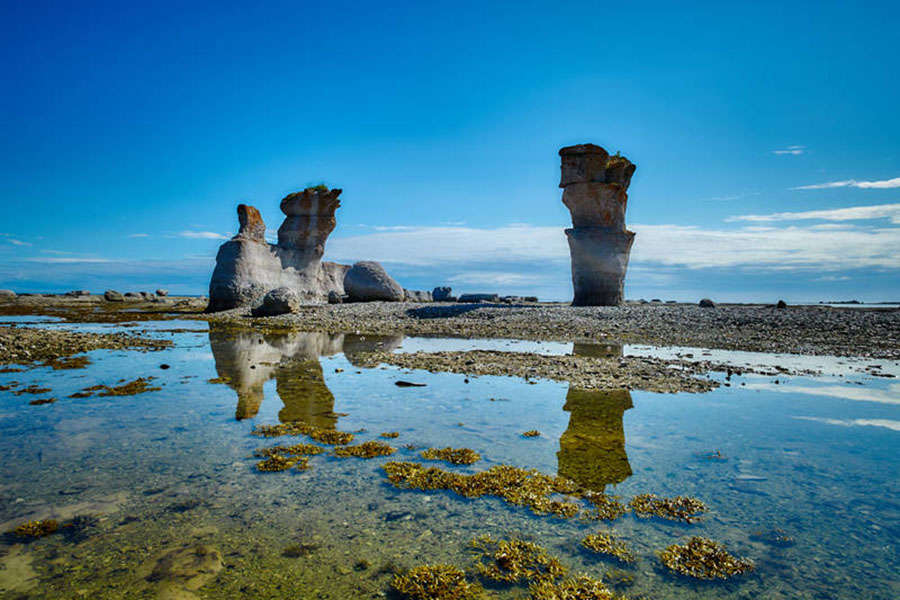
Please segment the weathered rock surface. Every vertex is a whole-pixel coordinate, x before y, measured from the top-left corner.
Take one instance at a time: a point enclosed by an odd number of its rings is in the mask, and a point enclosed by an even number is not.
[[[404,290],[405,294],[405,301],[409,302],[424,303],[433,302],[433,296],[431,292],[427,291]]]
[[[627,191],[636,166],[620,155],[611,156],[601,147],[590,143],[562,148],[559,152],[561,159],[561,176],[560,187],[564,189],[562,201],[571,212],[573,228],[565,230],[571,252],[574,295],[573,306],[619,305],[624,299],[624,280],[634,236],[625,226],[625,214],[627,206]]]
[[[160,297],[164,297],[168,296],[168,290],[164,289],[157,289],[156,291],[156,295]]]
[[[6,289],[0,289],[0,299],[11,299],[16,298],[17,294],[12,290]]]
[[[331,289],[328,294],[328,304],[342,304],[344,299],[342,295]]]
[[[343,280],[348,267],[321,261],[324,251],[325,241],[336,225],[335,212],[340,205],[339,196],[342,190],[319,186],[288,195],[281,202],[280,207],[286,217],[278,231],[278,243],[274,245],[265,241],[265,225],[258,210],[250,205],[238,205],[239,232],[220,247],[210,285],[209,312],[257,304],[268,291],[283,286],[295,291],[302,302],[323,303],[331,290],[344,295]]]
[[[113,290],[108,290],[104,292],[104,300],[111,302],[124,302],[124,297],[120,292]]]
[[[379,263],[374,261],[359,261],[348,270],[344,280],[344,288],[351,301],[357,302],[374,301],[402,301],[404,297],[404,290],[395,280],[391,278]]]
[[[281,287],[270,291],[263,297],[262,304],[258,307],[254,308],[252,312],[253,316],[274,316],[296,312],[298,311],[301,303],[299,296],[292,290],[285,287]]]
[[[492,302],[499,302],[500,298],[498,294],[480,293],[475,293],[471,294],[463,294],[457,299],[461,303],[469,303]]]
[[[441,286],[439,287],[435,287],[432,292],[432,297],[435,302],[446,301],[455,301],[456,299],[452,294],[452,288],[447,286]]]
[[[66,293],[65,295],[71,297],[83,297],[90,296],[90,291],[86,290],[73,290]]]

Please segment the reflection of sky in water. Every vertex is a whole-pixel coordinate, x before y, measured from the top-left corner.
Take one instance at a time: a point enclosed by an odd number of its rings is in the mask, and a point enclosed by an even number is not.
[[[188,537],[205,525],[216,530],[207,539],[227,553],[252,540],[269,540],[275,547],[264,572],[238,569],[244,578],[275,576],[281,548],[296,538],[298,527],[325,540],[309,564],[339,599],[359,585],[372,594],[385,589],[386,580],[341,570],[339,558],[368,539],[374,555],[409,561],[442,560],[466,566],[464,544],[474,533],[524,534],[546,545],[576,569],[601,575],[604,565],[577,550],[577,540],[598,524],[542,518],[489,499],[467,501],[446,493],[399,492],[385,485],[378,466],[385,462],[313,457],[311,470],[302,474],[256,474],[248,457],[254,447],[282,442],[249,436],[253,424],[300,418],[346,431],[367,430],[358,440],[375,439],[381,431],[400,431],[396,445],[471,447],[485,458],[465,471],[502,463],[562,473],[587,485],[626,497],[643,492],[695,495],[710,504],[711,513],[692,527],[625,517],[614,526],[642,557],[631,594],[658,597],[849,597],[889,597],[898,571],[896,540],[900,534],[900,433],[888,425],[898,421],[895,385],[879,379],[860,387],[794,376],[778,387],[761,375],[734,379],[733,386],[705,394],[666,395],[624,391],[588,392],[550,381],[532,385],[514,378],[434,374],[359,366],[358,353],[373,348],[444,348],[441,341],[325,334],[270,335],[214,328],[210,333],[176,333],[177,348],[159,352],[96,351],[88,369],[0,374],[0,382],[43,383],[60,401],[40,408],[26,405],[32,397],[0,392],[0,522],[7,525],[82,503],[101,503],[124,492],[124,509],[140,520],[117,529],[118,518],[108,523],[110,540],[139,546],[166,529],[180,527],[180,513],[160,512],[161,503],[196,497],[205,499],[178,535]],[[696,584],[672,578],[658,568],[653,552],[692,533],[710,536],[758,562],[758,574],[725,584]],[[65,396],[86,386],[154,374],[163,390],[133,397],[72,399]],[[797,540],[791,548],[774,548],[750,537],[754,531],[782,528]],[[231,568],[208,590],[226,595],[237,573]],[[148,327],[205,329],[203,322],[168,322]],[[145,585],[113,571],[105,576],[124,585]],[[429,384],[423,388],[397,388],[398,378]],[[397,460],[416,460],[416,452],[400,448]],[[97,537],[92,552],[114,552]],[[520,437],[528,428],[542,431],[537,439]],[[66,549],[50,537],[41,545]],[[213,377],[227,378],[226,384],[206,384]],[[725,461],[704,458],[718,450]]]

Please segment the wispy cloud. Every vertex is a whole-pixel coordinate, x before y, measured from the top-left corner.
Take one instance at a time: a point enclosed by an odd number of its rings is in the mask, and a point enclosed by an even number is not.
[[[25,258],[24,261],[35,263],[57,264],[98,263],[107,263],[118,262],[113,259],[101,258],[79,257],[32,257],[30,258]]]
[[[785,148],[773,150],[771,152],[777,155],[797,155],[804,154],[806,150],[806,147],[801,145],[792,145]]]
[[[229,236],[214,232],[206,231],[192,231],[186,230],[178,233],[179,237],[194,239],[217,239],[226,240],[230,238]]]
[[[464,271],[451,276],[446,279],[448,283],[467,285],[515,286],[540,284],[545,278],[541,275],[509,272],[509,271],[473,270],[475,271]]]
[[[837,188],[850,187],[864,189],[887,189],[900,188],[900,177],[890,179],[873,181],[846,180],[800,186],[791,188],[794,190],[811,190]]]
[[[6,240],[9,243],[13,245],[20,246],[32,246],[32,244],[31,243],[12,238],[7,237]]]
[[[900,421],[885,419],[839,419],[805,416],[795,416],[796,419],[811,421],[826,424],[842,426],[872,426],[890,429],[896,431],[900,431]]]
[[[130,238],[145,238],[150,237],[148,233],[134,233],[127,236]]]
[[[748,227],[729,229],[674,225],[633,225],[637,235],[632,254],[632,264],[651,264],[698,268],[721,267],[745,267],[763,270],[813,270],[833,272],[858,268],[900,269],[900,231],[893,227],[857,226],[846,224],[841,229],[791,226]],[[400,231],[386,231],[328,240],[327,253],[330,260],[349,261],[368,259],[389,263],[422,266],[498,264],[538,265],[548,261],[556,261],[564,265],[569,262],[569,250],[562,228],[518,224],[496,228],[444,227],[413,227]]]
[[[760,215],[743,215],[731,217],[725,220],[732,222],[736,221],[767,222],[809,220],[844,221],[863,220],[889,218],[893,224],[900,224],[900,203],[888,204],[864,206],[796,212],[785,212]]]

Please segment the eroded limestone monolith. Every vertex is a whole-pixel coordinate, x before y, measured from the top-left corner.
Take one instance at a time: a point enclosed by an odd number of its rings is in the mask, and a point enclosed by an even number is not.
[[[636,166],[627,159],[619,155],[610,156],[604,149],[593,144],[581,144],[560,149],[561,175],[560,187],[564,189],[562,201],[571,212],[573,227],[565,230],[570,249],[574,296],[572,304],[576,306],[607,306],[621,304],[624,296],[624,281],[634,234],[625,228],[625,215],[627,204],[627,191]]]
[[[326,239],[336,226],[335,211],[340,205],[338,198],[342,190],[318,186],[285,196],[279,207],[286,216],[278,232],[278,244],[268,244],[265,238],[266,227],[258,210],[250,205],[238,205],[239,232],[220,247],[216,259],[216,266],[211,278],[208,310],[212,312],[250,305],[258,305],[266,293],[277,288],[285,287],[296,293],[303,302],[326,302],[330,291],[344,296],[343,280],[349,266],[322,261]]]

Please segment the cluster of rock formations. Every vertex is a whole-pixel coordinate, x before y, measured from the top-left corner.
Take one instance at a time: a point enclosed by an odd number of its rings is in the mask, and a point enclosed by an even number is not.
[[[571,212],[573,227],[565,230],[570,249],[574,297],[572,304],[576,306],[607,306],[621,304],[624,298],[624,280],[631,248],[635,234],[625,228],[625,215],[627,204],[627,191],[636,166],[627,159],[619,155],[610,156],[604,149],[593,144],[581,144],[560,149],[561,165],[560,187],[564,189],[562,201]]]

